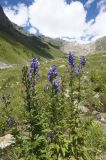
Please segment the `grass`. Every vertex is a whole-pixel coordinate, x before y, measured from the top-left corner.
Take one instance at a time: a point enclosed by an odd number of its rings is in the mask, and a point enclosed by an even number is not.
[[[24,63],[33,57],[38,57],[42,59],[53,59],[64,56],[63,55],[63,53],[57,48],[46,43],[41,39],[36,37],[32,37],[31,42],[32,43],[30,48],[29,48],[25,45],[16,40],[15,38],[5,32],[1,31],[0,32],[0,61],[7,63],[14,64],[22,64]]]
[[[104,53],[97,53],[93,55],[88,56],[87,61],[88,61],[87,70],[89,71],[88,76],[90,80],[89,86],[92,90],[92,93],[89,97],[89,91],[88,93],[89,101],[91,106],[90,107],[90,108],[95,109],[99,110],[97,111],[102,111],[102,112],[106,111],[106,107],[105,109],[106,103],[106,52],[102,52]],[[92,95],[98,95],[98,98],[92,98]]]
[[[96,94],[99,94],[99,99],[97,100],[102,102],[99,105],[99,110],[103,111],[105,110],[106,102],[106,83],[105,85],[106,79],[106,53],[104,52],[105,53],[100,53],[88,56],[87,59],[87,65],[86,72],[88,72],[87,76],[89,79],[85,84],[84,88],[85,86],[86,88],[89,84],[88,91],[85,95],[86,97],[85,101],[86,100],[88,104],[88,105],[91,110],[98,109],[98,108],[96,104],[94,104],[98,102],[92,97]],[[13,101],[14,106],[18,106],[19,102],[20,104],[19,98],[19,96],[22,102],[21,93],[22,95],[22,85],[21,81],[22,73],[21,74],[22,65],[17,65],[19,66],[15,66],[12,68],[7,69],[3,70],[0,70],[0,96],[4,94],[11,94],[11,95],[13,98],[14,96]],[[40,71],[40,75],[42,75],[41,79],[43,80],[42,84],[44,88],[44,86],[47,81],[47,73],[48,69],[52,64],[56,64],[58,67],[59,72],[60,76],[66,74],[66,68],[64,65],[62,68],[62,65],[66,63],[66,60],[61,58],[53,61],[51,60],[52,61],[41,62]],[[97,108],[95,108],[96,106]]]

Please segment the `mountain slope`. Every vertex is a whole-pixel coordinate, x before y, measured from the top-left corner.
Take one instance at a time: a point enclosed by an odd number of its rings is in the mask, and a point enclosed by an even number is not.
[[[80,43],[76,41],[71,41],[71,42],[67,40],[67,41],[63,39],[58,38],[54,39],[47,37],[42,36],[43,39],[47,42],[58,48],[59,48],[65,53],[74,52],[74,54],[79,55],[86,55],[91,53],[95,54],[93,53],[101,52],[105,52],[106,50],[106,37],[104,37],[100,38],[93,42],[91,42],[84,44]]]
[[[96,51],[102,52],[101,51],[103,52],[106,51],[106,36],[101,38],[100,37],[97,41],[96,39],[95,45],[96,47]]]
[[[0,61],[5,61],[9,63],[22,63],[29,59],[30,58],[35,57],[48,58],[52,58],[59,57],[63,56],[63,53],[57,48],[56,47],[49,44],[40,38],[32,35],[26,35],[19,31],[14,24],[10,22],[10,21],[6,16],[1,6],[0,7]]]

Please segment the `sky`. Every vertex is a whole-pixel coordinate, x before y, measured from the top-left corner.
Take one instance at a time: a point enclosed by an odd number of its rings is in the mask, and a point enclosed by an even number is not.
[[[62,38],[67,40],[67,39],[71,41],[76,40],[82,43],[87,43],[91,41],[95,41],[97,39],[101,37],[106,36],[106,0],[0,0],[0,4],[3,6],[4,10],[5,13],[10,20],[18,25],[23,27],[25,29],[24,30],[36,35],[42,35],[40,34],[53,38]]]

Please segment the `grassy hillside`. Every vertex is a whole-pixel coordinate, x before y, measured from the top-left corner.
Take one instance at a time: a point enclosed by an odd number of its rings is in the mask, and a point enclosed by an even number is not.
[[[88,89],[89,91],[91,88],[95,95],[95,93],[99,93],[102,103],[103,104],[98,107],[102,107],[105,111],[106,101],[106,62],[106,52],[102,53],[99,53],[87,56],[86,58],[87,60],[86,73],[88,84],[87,82]],[[22,76],[22,71],[21,73],[22,67],[22,65],[17,66],[8,69],[2,70],[0,70],[0,92],[1,92],[0,96],[4,94],[11,93],[11,95],[15,97],[14,101],[13,99],[14,106],[19,104],[17,103],[19,103],[18,99],[20,96],[22,88],[21,80]],[[66,66],[64,66],[68,64],[68,61],[65,59],[61,58],[53,61],[52,60],[46,63],[42,62],[39,63],[41,63],[40,68],[40,75],[42,75],[41,80],[46,80],[40,85],[45,85],[47,78],[47,74],[49,67],[55,64],[58,66],[59,74],[60,76],[66,74]],[[93,101],[89,101],[89,107],[92,109],[96,109],[94,108],[99,106],[93,106]],[[92,97],[92,95],[90,95],[91,97],[88,96],[88,98],[87,100]],[[19,91],[17,93],[17,86]],[[88,92],[87,94],[89,94]],[[27,58],[27,55],[26,56]]]
[[[52,46],[47,43],[46,43],[41,39],[36,37],[32,37],[32,43],[33,41],[31,48],[28,47],[24,45],[8,34],[6,32],[0,31],[0,61],[1,61],[12,64],[19,63],[24,63],[33,57],[41,57],[42,59],[46,58],[47,59],[52,59],[63,56],[63,54],[59,49]]]
[[[96,53],[93,55],[89,55],[87,58],[88,64],[89,74],[91,75],[92,79],[93,83],[94,81],[95,87],[98,87],[98,91],[104,92],[103,91],[106,93],[106,84],[105,86],[106,78],[106,52],[98,52],[100,53]]]
[[[98,52],[100,53],[96,53],[92,55],[88,55],[87,58],[87,71],[89,79],[90,80],[88,86],[89,84],[89,87],[88,92],[86,96],[87,96],[87,104],[90,108],[92,110],[96,109],[96,110],[104,112],[106,111],[106,52]],[[95,98],[92,97],[94,96]]]
[[[83,78],[82,80],[81,87],[83,92],[82,93],[82,101],[86,101],[87,106],[90,110],[89,116],[91,115],[92,111],[97,110],[105,112],[106,100],[106,76],[105,78],[106,72],[106,53],[101,53],[92,55],[86,57],[87,59],[86,74],[84,75],[85,81]],[[19,67],[15,66],[15,67],[3,70],[0,70],[0,97],[4,96],[8,97],[9,94],[10,96],[11,104],[8,106],[13,109],[11,111],[12,116],[16,121],[21,131],[22,129],[23,131],[24,121],[24,114],[25,112],[23,94],[24,88],[22,82],[22,65],[17,66]],[[68,59],[66,59],[60,58],[62,59],[51,61],[46,62],[48,63],[41,62],[40,68],[39,71],[40,78],[39,82],[36,83],[38,98],[40,97],[40,102],[43,107],[44,110],[47,105],[47,99],[45,100],[49,95],[44,92],[44,87],[48,80],[47,79],[47,74],[49,67],[55,64],[57,65],[59,74],[59,78],[62,74],[65,78],[65,87],[69,81],[66,71],[66,67],[68,63]],[[93,149],[87,152],[88,159],[86,160],[97,160],[96,155],[97,153],[99,157],[100,152],[104,151],[106,148],[106,136],[103,134],[99,124],[92,119],[92,125],[90,126],[89,127],[90,119],[88,119],[87,124],[87,128],[88,126],[90,131],[86,132],[86,146],[91,149]],[[2,120],[3,118],[0,119],[1,127],[3,123]],[[0,100],[1,107],[2,109],[3,105],[2,100],[1,102]],[[95,95],[99,95],[99,98],[96,98]],[[7,130],[6,133],[10,133],[10,130]],[[2,132],[2,127],[0,128],[0,132]],[[11,150],[10,148],[10,152],[10,153],[14,153]],[[64,107],[67,108],[67,105]],[[91,117],[87,117],[85,118],[90,118]],[[14,149],[13,147],[13,151],[15,152]],[[6,156],[10,154],[5,154],[7,155]],[[9,148],[8,151],[9,152]]]

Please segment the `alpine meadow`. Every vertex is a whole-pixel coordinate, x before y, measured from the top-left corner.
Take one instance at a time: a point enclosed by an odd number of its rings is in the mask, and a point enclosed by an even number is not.
[[[45,0],[45,2],[42,0],[19,0],[21,1],[14,0],[14,2],[8,0],[4,2],[0,0],[0,160],[106,160],[106,26],[106,4],[105,0],[96,1],[98,0]]]

